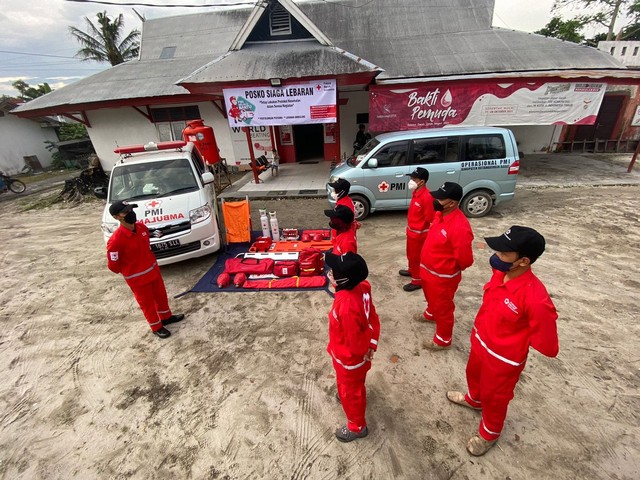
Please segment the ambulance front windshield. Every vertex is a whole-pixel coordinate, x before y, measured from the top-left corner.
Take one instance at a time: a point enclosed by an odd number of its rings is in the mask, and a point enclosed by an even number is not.
[[[191,192],[199,189],[190,162],[186,159],[169,160],[127,165],[120,165],[114,168],[111,174],[109,201],[148,199]]]

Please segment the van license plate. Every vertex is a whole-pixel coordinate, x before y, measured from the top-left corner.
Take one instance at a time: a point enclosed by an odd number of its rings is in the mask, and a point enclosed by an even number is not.
[[[157,252],[180,246],[180,241],[178,240],[170,240],[170,241],[151,244],[151,249],[153,252]]]

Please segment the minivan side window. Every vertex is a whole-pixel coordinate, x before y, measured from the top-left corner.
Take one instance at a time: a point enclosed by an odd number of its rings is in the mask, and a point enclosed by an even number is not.
[[[204,174],[205,168],[204,162],[203,160],[196,148],[193,148],[192,152],[192,156],[196,161],[194,162],[198,171],[199,171],[200,175]]]
[[[448,162],[454,162],[458,160],[458,146],[459,142],[457,137],[451,138],[432,138],[418,139],[413,141],[413,147],[412,156],[410,164],[415,165]]]
[[[407,154],[409,141],[402,141],[388,144],[375,153],[372,158],[376,158],[378,162],[378,168],[385,167],[403,166],[407,164]]]
[[[502,135],[480,135],[476,136],[466,137],[465,160],[475,160],[498,159],[506,158],[506,150],[503,137]]]

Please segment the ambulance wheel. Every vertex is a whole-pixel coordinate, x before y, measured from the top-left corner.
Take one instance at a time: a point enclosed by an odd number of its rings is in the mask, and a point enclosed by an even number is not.
[[[360,221],[364,219],[369,215],[370,209],[369,202],[365,197],[358,195],[352,195],[351,197],[354,204],[355,216],[355,220]]]
[[[470,218],[478,218],[487,215],[493,205],[493,200],[490,192],[483,190],[477,190],[471,192],[464,197],[461,202],[460,207],[466,216]]]

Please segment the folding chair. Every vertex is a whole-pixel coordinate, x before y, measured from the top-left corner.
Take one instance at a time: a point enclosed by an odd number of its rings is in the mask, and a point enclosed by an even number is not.
[[[231,202],[222,199],[222,212],[224,227],[224,235],[226,246],[230,243],[237,243],[250,242],[252,229],[251,223],[250,204],[247,195],[244,200]]]

